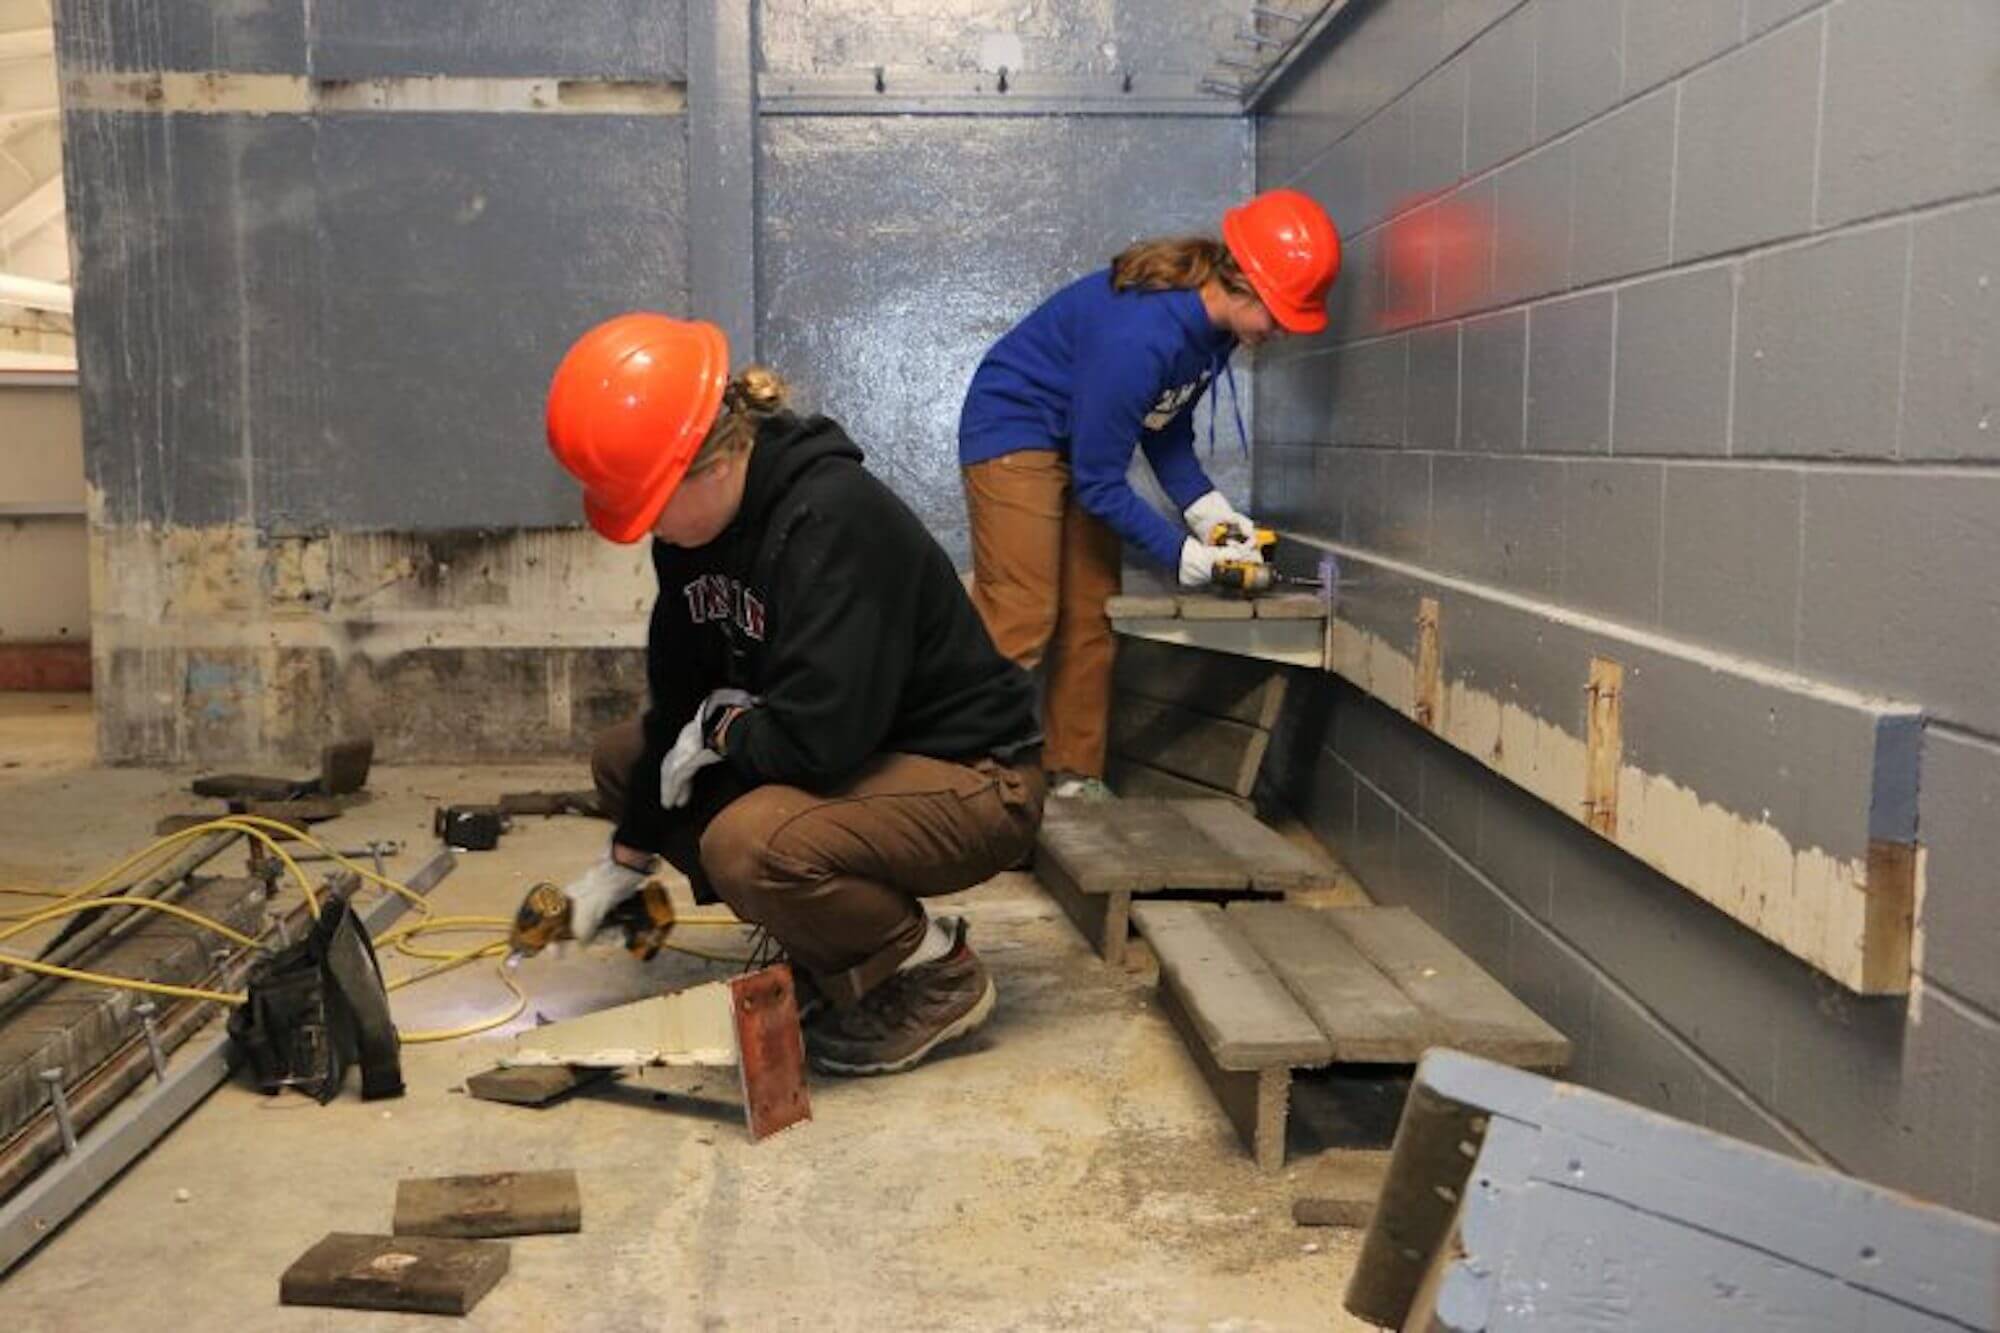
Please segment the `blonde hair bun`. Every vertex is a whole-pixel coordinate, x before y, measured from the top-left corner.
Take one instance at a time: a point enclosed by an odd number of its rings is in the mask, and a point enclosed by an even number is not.
[[[774,371],[762,365],[747,366],[730,380],[724,395],[725,406],[732,412],[745,412],[755,415],[766,415],[783,410],[789,402],[790,388],[786,381]]]

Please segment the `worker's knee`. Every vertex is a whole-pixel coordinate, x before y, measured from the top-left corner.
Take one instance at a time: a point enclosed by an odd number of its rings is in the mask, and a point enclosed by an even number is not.
[[[719,893],[734,905],[741,896],[780,887],[788,876],[782,859],[773,855],[774,834],[793,815],[794,793],[788,788],[766,787],[756,789],[725,807],[702,832],[699,851],[703,871]]]

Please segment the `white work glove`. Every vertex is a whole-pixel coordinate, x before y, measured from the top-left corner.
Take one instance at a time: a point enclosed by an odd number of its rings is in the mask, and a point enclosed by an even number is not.
[[[721,760],[722,756],[706,743],[711,725],[722,711],[732,707],[745,708],[755,706],[758,700],[747,692],[737,689],[718,689],[710,693],[697,708],[693,717],[681,730],[674,745],[663,760],[660,771],[660,804],[665,809],[678,809],[690,799],[693,779],[699,771]]]
[[[648,877],[645,873],[619,863],[608,850],[601,859],[561,890],[571,903],[570,932],[578,944],[587,945],[602,926],[606,916],[622,902],[637,893]]]
[[[1189,589],[1206,587],[1213,581],[1218,563],[1226,561],[1260,565],[1265,563],[1262,551],[1250,543],[1238,542],[1220,546],[1209,546],[1192,537],[1184,539],[1179,567],[1179,584]]]
[[[1232,541],[1248,545],[1255,536],[1255,524],[1251,518],[1236,510],[1220,492],[1211,490],[1187,507],[1184,516],[1189,530],[1200,544],[1210,544],[1212,531],[1218,526],[1225,526],[1233,531]]]

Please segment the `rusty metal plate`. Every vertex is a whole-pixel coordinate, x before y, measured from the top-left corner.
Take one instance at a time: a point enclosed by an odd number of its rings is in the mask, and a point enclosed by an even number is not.
[[[805,1054],[791,970],[787,964],[779,964],[737,977],[730,984],[746,1122],[753,1142],[812,1118],[805,1080]]]

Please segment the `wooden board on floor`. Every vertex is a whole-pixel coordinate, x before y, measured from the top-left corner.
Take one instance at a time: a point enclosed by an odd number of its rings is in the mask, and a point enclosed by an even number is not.
[[[1240,890],[1249,888],[1248,874],[1239,862],[1188,823],[1170,801],[1121,799],[1114,801],[1053,801],[1047,804],[1038,842],[1038,859],[1057,863],[1081,894],[1148,892],[1167,890]]]
[[[1442,1043],[1446,1026],[1408,997],[1352,944],[1330,919],[1332,913],[1283,903],[1232,903],[1224,919],[1242,933],[1329,1040],[1335,1062],[1414,1064],[1429,1046]]]
[[[1248,813],[1255,808],[1249,799],[1225,792],[1114,754],[1108,758],[1106,781],[1122,799],[1166,799],[1184,802],[1203,801],[1222,801]]]
[[[1118,644],[1114,680],[1117,696],[1130,695],[1266,729],[1276,726],[1290,676],[1284,667],[1252,658],[1168,645],[1145,639],[1125,638]]]
[[[468,1314],[508,1270],[509,1248],[497,1242],[422,1236],[384,1236],[334,1232],[327,1235],[290,1266],[280,1278],[281,1304],[458,1315]]]
[[[1268,730],[1138,698],[1125,698],[1112,710],[1110,748],[1118,755],[1237,796],[1249,798],[1271,738]]]
[[[486,1238],[534,1234],[573,1233],[581,1230],[581,1198],[575,1173],[569,1169],[407,1179],[399,1181],[392,1229],[397,1236],[419,1235],[464,1238]]]
[[[1338,877],[1333,867],[1255,818],[1239,803],[1212,800],[1183,802],[1177,807],[1183,818],[1201,830],[1212,842],[1230,852],[1246,867],[1253,888],[1272,893],[1288,893],[1333,886]]]
[[[1572,1044],[1413,912],[1401,907],[1328,908],[1322,913],[1375,968],[1443,1027],[1438,1044],[1502,1063],[1530,1069],[1559,1070],[1569,1062]]]
[[[1173,989],[1207,1050],[1221,1069],[1237,1071],[1321,1065],[1331,1060],[1331,1043],[1246,938],[1225,923],[1223,910],[1211,904],[1147,900],[1133,905],[1132,916],[1159,961],[1161,989]]]

